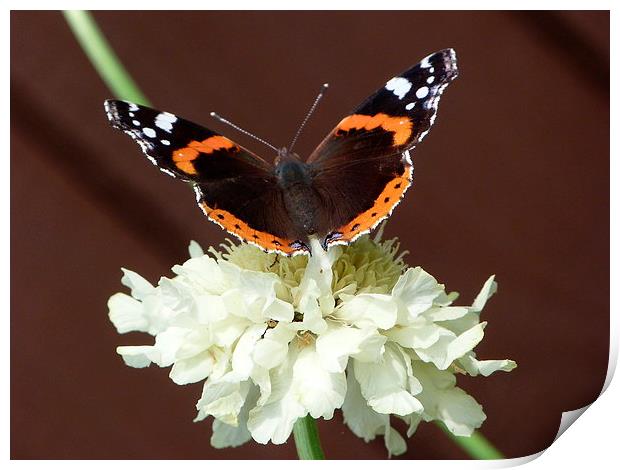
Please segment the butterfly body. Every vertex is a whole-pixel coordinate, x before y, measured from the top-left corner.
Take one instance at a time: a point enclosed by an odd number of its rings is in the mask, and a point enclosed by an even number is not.
[[[113,126],[129,134],[140,146],[149,159],[165,173],[191,183],[194,188],[198,204],[208,218],[232,234],[267,251],[291,255],[310,253],[309,237],[317,237],[325,250],[332,245],[349,243],[371,230],[392,213],[413,181],[412,149],[427,134],[435,119],[439,100],[445,87],[457,76],[456,57],[453,49],[446,49],[430,55],[400,75],[391,79],[350,114],[342,119],[305,161],[285,148],[279,150],[274,166],[220,134],[169,113],[123,101],[109,100],[105,103],[108,118]]]
[[[283,191],[284,205],[288,214],[296,228],[298,233],[305,235],[300,237],[304,243],[308,243],[308,236],[315,235],[319,231],[320,225],[317,221],[317,217],[320,212],[320,201],[313,184],[311,173],[309,166],[297,158],[287,156],[277,163],[275,170],[279,184]]]

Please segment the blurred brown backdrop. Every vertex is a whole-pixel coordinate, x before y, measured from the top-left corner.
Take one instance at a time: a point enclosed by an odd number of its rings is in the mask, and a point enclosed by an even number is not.
[[[321,83],[330,81],[330,91],[299,142],[298,151],[306,156],[332,126],[385,80],[437,49],[455,47],[462,73],[443,97],[440,115],[430,135],[415,152],[416,183],[387,225],[387,235],[401,237],[410,265],[420,264],[469,302],[490,273],[497,273],[499,292],[484,311],[488,333],[478,349],[481,358],[514,358],[520,365],[513,373],[460,381],[461,385],[482,403],[488,418],[481,431],[511,458],[545,449],[556,434],[561,411],[583,407],[599,394],[607,368],[609,323],[609,16],[607,12],[101,12],[94,15],[125,64],[155,106],[222,130],[240,143],[270,158],[264,148],[209,119],[214,109],[278,146],[289,141]],[[189,189],[154,169],[128,138],[108,126],[101,102],[111,96],[85,57],[58,12],[12,12],[11,271],[11,456],[22,458],[295,458],[294,445],[245,447],[217,451],[209,447],[210,423],[191,423],[201,384],[178,387],[158,368],[135,370],[124,366],[113,350],[120,344],[139,344],[151,339],[138,334],[119,337],[107,318],[106,299],[120,288],[120,266],[131,267],[154,282],[185,257],[190,238],[207,245],[221,242],[225,234],[202,216]],[[325,451],[330,458],[384,458],[385,452],[381,439],[367,445],[353,436],[337,417],[320,425]],[[465,458],[465,454],[428,423],[410,441],[406,458]]]

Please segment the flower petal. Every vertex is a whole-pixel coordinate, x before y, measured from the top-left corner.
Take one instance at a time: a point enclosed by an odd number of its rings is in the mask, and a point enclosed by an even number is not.
[[[413,367],[416,375],[422,384],[424,390],[417,396],[424,406],[423,417],[426,421],[439,420],[443,422],[453,434],[461,436],[470,436],[474,429],[479,427],[486,418],[481,406],[461,389],[455,386],[456,380],[451,372],[438,370],[431,365],[418,361],[413,361]],[[411,423],[417,427],[417,423]]]
[[[228,316],[228,312],[222,296],[205,293],[192,295],[194,301],[195,309],[195,317],[197,322],[201,324],[209,324],[223,320]]]
[[[121,279],[121,283],[131,289],[131,296],[139,300],[142,300],[154,292],[155,288],[151,283],[138,274],[128,269],[122,268],[123,276]]]
[[[137,331],[148,332],[148,322],[144,315],[143,306],[141,302],[126,294],[122,293],[116,293],[110,297],[108,301],[109,317],[120,335],[132,331]]]
[[[266,324],[250,326],[238,340],[232,356],[232,370],[236,373],[240,380],[246,380],[250,375],[254,367],[254,361],[252,360],[252,356],[256,343],[261,337],[267,328]]]
[[[138,368],[148,367],[151,363],[159,359],[159,354],[153,346],[119,346],[116,350],[117,353],[122,356],[123,360],[127,366]]]
[[[292,390],[293,365],[295,360],[294,354],[289,354],[286,362],[271,371],[271,382],[272,390],[270,395],[265,403],[250,410],[248,421],[248,428],[256,442],[265,444],[270,441],[276,444],[281,444],[287,441],[292,431],[294,423],[300,418],[306,415],[307,411],[298,401]]]
[[[214,418],[212,427],[213,431],[210,442],[214,448],[237,447],[247,442],[251,439],[251,435],[247,428],[247,422],[250,409],[255,406],[258,395],[258,391],[257,387],[252,386],[249,391],[242,407],[237,417],[237,426],[230,425]]]
[[[472,310],[478,312],[482,311],[487,302],[489,298],[497,292],[497,283],[494,281],[495,275],[491,275],[487,280],[479,293],[476,297],[471,307]]]
[[[400,434],[400,433],[390,426],[387,426],[385,430],[384,442],[387,449],[389,458],[393,455],[397,456],[405,453],[407,449],[407,445],[406,442]]]
[[[392,413],[400,416],[404,416],[422,410],[422,405],[409,391],[409,377],[405,361],[397,347],[387,344],[381,363],[366,363],[358,361],[354,361],[355,376],[359,382],[362,394],[372,408],[379,413]]]
[[[437,416],[455,436],[470,436],[474,430],[480,427],[486,418],[481,406],[470,396],[461,389],[457,387],[446,391],[442,394],[437,407]]]
[[[191,240],[188,249],[189,254],[191,258],[197,258],[205,255],[204,251],[200,245],[200,244],[193,240]]]
[[[198,382],[208,377],[211,372],[216,361],[213,352],[206,350],[201,353],[193,357],[176,361],[173,366],[169,375],[173,382],[179,385],[183,385]]]
[[[390,295],[374,294],[360,294],[356,296],[340,295],[343,302],[340,309],[334,313],[334,317],[361,328],[368,327],[375,327],[383,329],[389,329],[396,323],[397,313],[397,305]]]
[[[507,359],[501,360],[486,360],[478,361],[475,357],[475,353],[472,352],[461,357],[458,361],[459,365],[471,376],[476,376],[480,374],[486,377],[497,371],[502,371],[509,372],[518,366],[516,362]]]
[[[206,416],[210,415],[223,422],[232,426],[237,426],[239,413],[244,403],[250,388],[250,383],[247,381],[241,383],[236,381],[234,376],[226,375],[218,380],[207,380],[204,386],[202,395],[196,405],[197,410],[199,410],[201,416]]]
[[[392,291],[392,295],[399,300],[406,310],[406,315],[399,316],[399,322],[407,322],[413,319],[433,305],[433,301],[444,291],[443,286],[437,283],[436,279],[419,267],[408,269],[398,280]]]
[[[432,362],[439,370],[445,370],[451,365],[453,361],[461,357],[474,348],[481,340],[484,334],[483,332],[486,322],[475,325],[468,330],[457,336],[450,332],[442,337],[431,346],[427,348],[414,348],[417,355],[425,362]]]
[[[441,336],[454,336],[451,332],[427,320],[423,317],[419,317],[414,320],[410,326],[397,326],[385,333],[389,339],[396,342],[402,346],[408,348],[429,348],[439,340]]]
[[[327,330],[327,324],[323,317],[320,301],[322,294],[316,280],[304,277],[300,286],[294,293],[294,302],[297,307],[298,311],[303,313],[303,318],[301,322],[296,322],[296,327],[301,330],[302,329],[311,331],[317,334],[321,334]]]
[[[340,408],[344,400],[346,392],[346,379],[343,372],[333,373],[326,370],[321,366],[320,358],[313,347],[307,347],[301,350],[293,367],[293,378],[294,388],[299,397],[299,401],[313,418],[332,419],[335,408]]]
[[[389,418],[387,415],[378,413],[368,406],[366,399],[362,396],[359,381],[355,378],[354,365],[352,362],[347,369],[347,390],[344,402],[342,406],[342,410],[345,423],[354,434],[367,442],[373,439],[382,432],[389,423]]]
[[[175,265],[171,270],[176,274],[184,278],[187,282],[191,282],[193,289],[206,293],[215,294],[221,294],[231,286],[231,276],[226,274],[222,267],[222,265],[212,258],[208,256],[191,258],[181,265]]]
[[[349,356],[353,356],[359,360],[366,362],[377,362],[383,353],[386,337],[378,333],[376,329],[369,328],[365,329],[336,325],[330,325],[330,328],[324,333],[318,336],[316,343],[316,349],[320,362],[325,369],[331,372],[341,372],[345,370]]]
[[[442,307],[437,306],[430,309],[424,313],[424,317],[429,320],[435,322],[440,321],[444,321],[453,320],[461,318],[467,314],[470,310],[469,308],[465,307],[448,306]]]
[[[254,361],[259,365],[267,369],[270,369],[279,365],[284,361],[289,350],[289,342],[295,337],[296,331],[290,328],[284,323],[280,323],[274,328],[268,329],[265,333],[262,339],[257,342],[253,350],[252,356]]]

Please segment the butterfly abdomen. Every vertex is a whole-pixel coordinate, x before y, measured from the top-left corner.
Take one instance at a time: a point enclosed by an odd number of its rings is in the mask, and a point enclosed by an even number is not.
[[[312,180],[307,165],[296,158],[283,158],[278,163],[275,170],[278,182],[283,192],[284,201],[286,209],[293,223],[304,233],[309,235],[317,233],[317,214],[320,209],[318,197],[312,185]]]

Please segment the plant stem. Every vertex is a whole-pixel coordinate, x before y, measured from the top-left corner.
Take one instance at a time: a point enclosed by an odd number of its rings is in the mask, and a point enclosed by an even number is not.
[[[149,105],[149,101],[140,90],[124,67],[100,30],[90,12],[79,10],[62,11],[65,18],[80,45],[96,70],[105,83],[116,97],[141,104]]]
[[[317,426],[315,421],[309,414],[306,417],[298,419],[295,423],[293,428],[294,438],[299,459],[302,460],[322,460],[326,458],[321,447]]]
[[[475,431],[470,437],[455,436],[447,429],[443,423],[436,422],[437,426],[443,430],[447,436],[463,449],[468,454],[474,459],[483,460],[505,459],[505,456],[498,450],[480,433]]]

